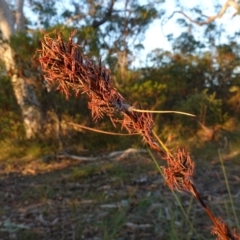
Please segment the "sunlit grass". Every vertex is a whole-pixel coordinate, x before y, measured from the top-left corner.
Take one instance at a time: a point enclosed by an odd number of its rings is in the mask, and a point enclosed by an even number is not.
[[[22,140],[7,139],[0,142],[0,166],[1,164],[0,173],[20,172],[26,174],[35,174],[40,171],[47,171],[49,167],[48,162],[44,161],[45,156],[49,156],[53,155],[56,150],[57,152],[57,144],[54,142],[42,142],[36,139],[34,140],[26,140],[22,141]]]
[[[1,153],[0,157],[0,161],[3,160],[13,160],[17,158],[23,158],[28,156],[30,158],[37,158],[47,153],[52,152],[56,149],[56,145],[54,142],[50,142],[46,141],[47,142],[41,142],[38,140],[26,140],[22,141],[7,139],[3,140],[5,141],[1,141],[0,148]]]

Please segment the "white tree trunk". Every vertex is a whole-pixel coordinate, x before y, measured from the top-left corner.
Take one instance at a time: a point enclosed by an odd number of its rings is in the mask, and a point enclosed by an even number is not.
[[[22,31],[24,28],[24,19],[23,8],[24,0],[18,0],[17,2],[16,17],[16,30],[18,31]]]
[[[23,6],[24,0],[17,0],[16,19],[15,23],[13,14],[5,0],[0,0],[0,28],[2,32],[2,37],[4,41],[0,45],[0,57],[5,63],[6,70],[11,78],[11,81],[16,98],[21,110],[27,138],[31,138],[39,134],[40,130],[41,122],[41,115],[38,101],[36,95],[34,91],[33,86],[29,85],[19,74],[18,68],[16,63],[14,59],[14,52],[11,48],[8,43],[6,43],[15,32],[18,31],[24,30],[23,19],[24,19],[23,12]]]

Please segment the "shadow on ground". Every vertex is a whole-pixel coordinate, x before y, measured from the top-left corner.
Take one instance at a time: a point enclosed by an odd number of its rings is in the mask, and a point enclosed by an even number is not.
[[[211,223],[198,203],[188,195],[184,193],[178,194],[183,207],[194,228],[190,226],[177,202],[168,187],[164,185],[163,179],[156,170],[152,161],[147,153],[128,155],[124,158],[116,160],[102,157],[99,161],[89,162],[82,162],[69,159],[53,160],[45,162],[41,159],[28,160],[26,165],[19,165],[18,161],[12,162],[11,172],[2,161],[1,165],[0,194],[0,239],[14,239],[31,240],[44,239],[48,240],[71,239],[104,239],[108,240],[115,239],[119,240],[138,239],[155,240],[166,239],[215,239],[210,235]],[[202,194],[203,199],[209,204],[216,216],[221,216],[231,227],[236,227],[236,222],[233,215],[228,194],[220,164],[216,163],[198,162],[194,182]],[[240,168],[229,161],[225,165],[232,193],[232,197],[236,205],[239,206],[240,193],[239,186],[240,180],[239,176]],[[237,216],[240,216],[240,209],[236,206]],[[163,160],[158,162],[163,165]]]

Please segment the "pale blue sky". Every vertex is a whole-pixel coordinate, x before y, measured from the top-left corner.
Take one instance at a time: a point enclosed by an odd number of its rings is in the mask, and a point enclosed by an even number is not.
[[[185,30],[175,23],[177,18],[185,18],[179,14],[175,14],[173,18],[168,21],[165,25],[161,27],[161,20],[157,20],[152,24],[150,29],[148,29],[144,43],[146,53],[156,48],[160,48],[168,50],[172,48],[171,47],[166,38],[167,35],[172,33],[176,36],[180,35],[183,31]],[[212,16],[217,14],[216,10],[214,9],[214,5],[218,2],[221,6],[227,1],[225,0],[180,0],[181,5],[185,7],[185,13],[190,17],[194,18],[194,13],[186,10],[198,6],[202,11],[202,13],[208,16]],[[232,34],[240,29],[240,16],[235,16],[232,20],[232,16],[235,11],[235,8],[228,8],[226,14],[220,19],[215,20],[217,24],[221,24],[225,30],[227,35]],[[181,10],[180,8],[176,8],[175,0],[166,0],[164,4],[160,6],[167,11],[164,18],[170,16],[173,12],[177,10]],[[193,24],[195,36],[196,36],[200,39],[203,35],[202,32],[204,28],[200,26]],[[220,41],[224,41],[224,37]]]

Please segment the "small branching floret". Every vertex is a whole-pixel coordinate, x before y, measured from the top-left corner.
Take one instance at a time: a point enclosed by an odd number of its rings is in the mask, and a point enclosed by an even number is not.
[[[237,233],[235,229],[233,233],[232,234],[227,224],[223,222],[224,221],[220,218],[216,218],[215,216],[215,219],[214,219],[216,223],[215,224],[212,228],[212,229],[211,233],[217,237],[216,240],[223,240],[227,239],[232,240],[240,240],[240,235],[238,234]]]
[[[166,160],[167,160],[168,167],[163,167],[163,170],[166,182],[171,189],[174,190],[184,191],[191,192],[192,190],[192,183],[191,179],[193,175],[195,166],[193,161],[192,161],[190,156],[188,152],[187,152],[183,149],[178,148],[175,154],[173,155],[169,155]]]

